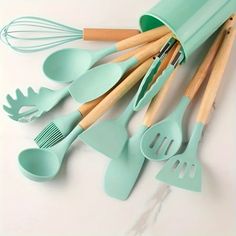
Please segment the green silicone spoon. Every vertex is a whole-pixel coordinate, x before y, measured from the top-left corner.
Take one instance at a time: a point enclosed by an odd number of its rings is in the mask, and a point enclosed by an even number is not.
[[[171,37],[171,34],[168,34],[163,37],[155,42],[150,44],[149,46],[142,51],[138,53],[134,56],[122,62],[104,64],[93,68],[79,77],[76,81],[73,82],[69,88],[69,91],[72,97],[77,101],[81,103],[85,103],[94,99],[102,95],[114,86],[122,77],[127,70],[150,57],[159,52],[164,43]],[[81,92],[77,93],[79,88],[83,88]],[[105,81],[104,78],[109,78]]]
[[[224,36],[225,30],[223,29],[219,34],[216,39],[209,51],[207,55],[198,69],[194,77],[188,86],[185,92],[183,97],[178,105],[174,111],[166,118],[160,122],[156,124],[146,131],[142,139],[141,144],[141,149],[143,154],[147,159],[157,161],[166,160],[176,154],[180,148],[183,142],[183,130],[182,126],[184,114],[189,104],[196,94],[204,80],[206,79],[210,67],[216,55]]]
[[[197,152],[200,139],[201,139],[204,127],[207,123],[211,109],[214,103],[216,96],[218,90],[228,61],[235,37],[236,33],[235,29],[230,29],[227,33],[220,49],[216,57],[212,71],[204,94],[194,128],[187,147],[184,153],[177,155],[173,157],[165,164],[163,168],[159,173],[156,178],[171,185],[181,188],[193,191],[200,192],[201,190],[201,167],[199,162],[197,159]]]
[[[70,82],[76,79],[88,70],[98,61],[104,57],[113,53],[134,47],[146,43],[156,40],[160,38],[170,32],[166,25],[158,28],[142,33],[121,41],[107,48],[95,51],[90,50],[86,50],[75,48],[63,49],[55,52],[48,57],[45,61],[43,67],[44,72],[47,77],[58,82]]]

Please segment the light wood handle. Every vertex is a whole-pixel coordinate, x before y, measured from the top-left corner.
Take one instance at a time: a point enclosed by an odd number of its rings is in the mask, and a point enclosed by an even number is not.
[[[84,116],[85,116],[97,105],[105,98],[107,94],[105,94],[100,97],[94,100],[84,104],[80,106],[78,110],[84,118]]]
[[[158,40],[152,43],[145,49],[135,55],[135,57],[139,62],[144,60],[148,58],[157,54],[161,49],[166,42],[171,38],[172,34],[170,33],[169,33]]]
[[[129,51],[126,53],[119,56],[113,60],[111,61],[114,62],[121,62],[126,60],[132,57],[136,54],[147,48],[150,44],[150,43],[143,45],[130,51]]]
[[[136,29],[113,29],[95,28],[84,28],[83,31],[83,39],[89,41],[118,41],[126,39],[136,35],[140,35],[140,31]]]
[[[173,72],[161,90],[152,100],[145,114],[143,123],[146,127],[150,127],[153,125],[156,115],[156,114],[160,109],[167,94],[176,75],[178,66],[177,67]],[[163,61],[161,65],[164,65],[159,67],[158,74],[161,74],[169,63],[169,62],[173,60],[179,51],[180,49],[180,45],[178,44],[172,48],[165,59]]]
[[[216,57],[214,64],[214,66],[210,75],[209,81],[206,88],[202,101],[200,106],[199,111],[197,118],[197,122],[204,124],[206,124],[213,104],[214,104],[215,98],[223,76],[227,63],[229,59],[232,48],[236,33],[235,29],[230,29],[226,34],[221,47]]]
[[[153,61],[152,57],[142,64],[135,70],[123,81],[115,88],[86,116],[79,124],[83,129],[87,129],[89,127],[99,118],[110,108],[122,97],[139,81],[141,80],[151,65]]]
[[[136,47],[136,46],[150,42],[151,42],[160,38],[169,33],[170,33],[170,31],[166,26],[162,26],[146,32],[145,32],[127,39],[121,41],[115,44],[118,51],[121,51],[129,48]]]
[[[219,33],[218,34],[213,44],[207,54],[205,58],[196,72],[194,76],[186,90],[184,94],[187,97],[191,100],[192,100],[199,89],[204,80],[207,78],[207,75],[212,64],[223,40],[226,32],[234,23],[235,19],[235,17],[230,17],[223,26]]]

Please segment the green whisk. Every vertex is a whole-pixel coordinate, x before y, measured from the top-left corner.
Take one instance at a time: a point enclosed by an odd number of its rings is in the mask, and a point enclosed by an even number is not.
[[[23,53],[27,53],[40,51],[52,48],[67,43],[77,40],[82,39],[86,40],[103,41],[119,41],[123,39],[128,38],[139,33],[139,31],[135,29],[102,29],[86,28],[82,30],[65,25],[57,22],[42,18],[38,17],[28,16],[16,18],[7,25],[1,30],[1,40],[7,45],[16,51]]]

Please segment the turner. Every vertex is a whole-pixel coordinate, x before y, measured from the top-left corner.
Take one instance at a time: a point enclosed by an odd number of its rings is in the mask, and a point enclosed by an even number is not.
[[[162,90],[153,100],[149,106],[148,110],[147,110],[143,124],[139,129],[126,143],[119,157],[111,161],[106,171],[104,187],[107,194],[112,197],[122,200],[126,200],[129,196],[139,176],[145,161],[145,157],[143,156],[139,147],[140,145],[141,138],[145,131],[152,125],[155,118],[155,115],[167,94],[173,79],[174,79],[175,73],[173,73]]]
[[[167,160],[178,152],[182,144],[183,140],[183,130],[182,125],[185,112],[192,99],[193,99],[207,75],[209,73],[209,69],[216,55],[223,40],[225,33],[226,28],[223,28],[218,35],[215,41],[203,62],[200,66],[195,75],[193,79],[189,84],[185,92],[183,97],[178,105],[174,111],[166,118],[160,122],[156,124],[146,131],[142,138],[141,145],[141,149],[143,154],[147,159],[156,161]]]
[[[235,29],[230,29],[227,33],[225,37],[221,47],[216,57],[212,71],[200,106],[199,111],[193,131],[186,149],[184,153],[173,157],[165,164],[163,168],[159,173],[156,178],[164,182],[177,187],[192,191],[201,192],[201,166],[197,158],[197,151],[200,139],[201,139],[204,128],[207,123],[208,118],[216,96],[225,69],[228,61],[235,37],[236,33]]]

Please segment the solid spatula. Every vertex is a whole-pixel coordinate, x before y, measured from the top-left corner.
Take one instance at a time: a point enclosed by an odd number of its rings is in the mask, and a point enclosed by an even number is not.
[[[80,137],[82,141],[92,147],[96,150],[111,158],[116,158],[120,153],[124,145],[128,138],[127,124],[133,113],[133,99],[127,108],[119,118],[107,121],[106,120],[94,125],[85,131]],[[149,59],[141,65],[129,75],[126,79],[130,79],[136,77],[138,83],[138,80],[142,79],[151,64],[154,59]]]
[[[203,62],[200,66],[191,82],[189,84],[185,92],[183,97],[178,105],[175,109],[170,115],[147,130],[143,136],[141,143],[141,149],[143,154],[147,159],[156,161],[167,160],[178,152],[182,144],[183,140],[183,130],[182,126],[184,114],[189,104],[199,89],[202,83],[206,77],[213,60],[223,40],[225,33],[225,29],[223,28],[217,37],[214,43],[208,53]]]
[[[180,188],[198,192],[201,191],[201,167],[199,162],[197,158],[197,151],[200,139],[201,139],[203,130],[208,120],[209,115],[215,99],[224,71],[228,61],[235,37],[236,33],[235,29],[230,29],[227,33],[220,49],[216,57],[212,71],[210,75],[209,81],[204,94],[199,111],[195,125],[187,147],[184,153],[173,157],[165,164],[163,168],[156,177],[157,179]]]
[[[116,63],[109,63],[98,66],[91,69],[82,75],[75,81],[71,85],[69,88],[69,91],[72,97],[77,101],[81,103],[85,103],[89,101],[93,100],[102,95],[114,86],[121,78],[127,70],[137,65],[144,60],[145,60],[156,54],[161,48],[171,35],[172,34],[167,34],[167,35],[158,40],[150,45],[142,51],[138,53],[134,56],[125,61]],[[77,93],[79,88],[83,88],[81,93]],[[104,78],[109,78],[106,80],[102,79]]]
[[[153,124],[155,117],[156,112],[158,111],[162,103],[165,96],[167,95],[171,82],[175,75],[174,72],[171,77],[166,84],[161,92],[154,98],[149,107],[146,113],[145,118],[143,124],[139,129],[127,142],[118,158],[112,160],[109,165],[106,172],[105,179],[105,190],[108,195],[114,198],[122,200],[126,200],[129,196],[138,178],[144,164],[145,158],[141,152],[139,147],[141,138],[145,131]]]

